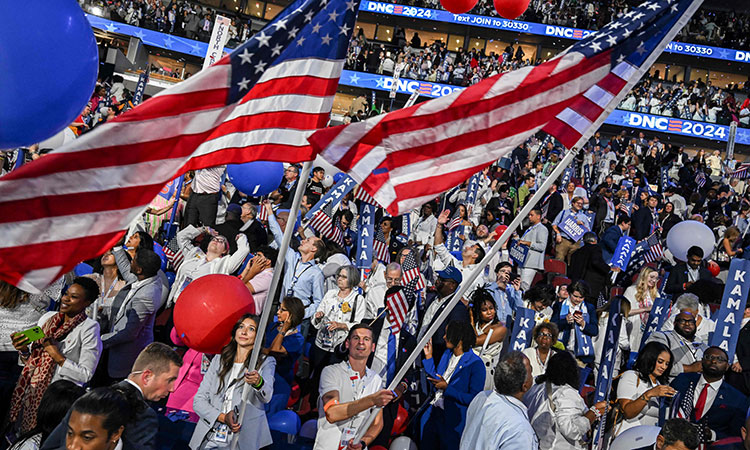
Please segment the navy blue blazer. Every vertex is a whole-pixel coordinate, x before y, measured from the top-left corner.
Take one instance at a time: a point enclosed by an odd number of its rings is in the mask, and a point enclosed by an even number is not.
[[[624,235],[619,225],[613,225],[604,231],[600,244],[602,251],[603,260],[607,263],[609,263],[614,253],[620,238]]]
[[[709,410],[705,413],[699,422],[705,424],[716,433],[717,441],[729,437],[741,437],[740,429],[744,424],[745,417],[748,407],[748,398],[724,380],[720,386],[716,396]],[[701,375],[697,373],[685,373],[678,375],[670,385],[683,395],[690,389],[695,389]],[[694,417],[690,417],[690,421],[695,423]],[[673,405],[674,409],[680,405]]]
[[[553,306],[553,311],[551,320],[557,324],[559,330],[562,334],[562,338],[558,339],[566,346],[570,338],[570,334],[573,330],[572,324],[568,323],[565,316],[561,316],[561,310],[562,302],[556,302]],[[588,312],[588,319],[582,331],[586,335],[593,337],[597,336],[599,329],[597,321],[596,310],[594,306],[590,303],[586,302],[585,304]],[[595,356],[591,355],[586,357],[579,357],[580,360],[586,362],[593,362]],[[576,349],[567,349],[573,351]]]
[[[476,395],[483,390],[486,376],[485,366],[481,358],[471,350],[462,354],[457,365],[443,394],[444,425],[440,432],[441,448],[459,448],[460,438],[465,427],[467,408]],[[436,371],[433,358],[423,360],[423,367],[428,377],[438,379],[437,374],[444,374],[453,352],[445,350]]]

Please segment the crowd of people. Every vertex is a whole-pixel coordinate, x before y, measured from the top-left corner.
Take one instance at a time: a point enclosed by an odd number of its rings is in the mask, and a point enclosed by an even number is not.
[[[192,430],[189,448],[226,448],[237,434],[243,448],[262,448],[279,439],[278,415],[292,414],[312,423],[304,434],[315,449],[388,447],[395,437],[408,437],[421,448],[588,448],[587,436],[607,417],[607,440],[641,424],[671,426],[682,444],[728,442],[740,449],[748,405],[750,359],[750,327],[742,327],[736,355],[707,345],[730,260],[744,255],[750,208],[744,180],[733,176],[735,161],[724,160],[719,152],[689,155],[683,148],[624,132],[608,138],[597,133],[561,178],[555,180],[515,234],[457,302],[450,302],[461,285],[487,256],[493,243],[549,176],[563,155],[554,140],[533,138],[469,181],[400,218],[377,211],[377,240],[383,247],[366,270],[354,266],[363,198],[348,192],[330,211],[340,239],[288,216],[296,187],[303,183],[302,216],[315,206],[333,183],[322,167],[313,168],[310,180],[300,180],[300,167],[289,164],[277,190],[262,199],[247,195],[223,180],[225,166],[194,171],[180,190],[158,197],[120,243],[90,264],[92,273],[66,275],[41,294],[32,295],[5,283],[0,286],[4,414],[14,448],[60,448],[94,427],[104,449],[154,447],[160,422],[177,420]],[[187,348],[172,326],[171,313],[185,288],[198,279],[215,273],[238,276],[253,296],[256,314],[270,301],[275,315],[257,343],[259,316],[244,314],[227,333],[228,344],[216,356]],[[609,398],[593,404],[587,388],[599,376],[609,309],[614,302],[624,315],[614,372],[619,375]],[[718,245],[709,255],[699,246],[690,247],[684,262],[675,258],[664,241],[671,228],[685,219],[703,222],[713,230]],[[614,277],[610,262],[620,237],[628,235],[640,242],[654,240],[667,248],[661,260],[633,263]],[[511,350],[513,331],[521,307],[533,310],[535,327],[520,352]],[[644,330],[655,301],[667,295],[673,300],[662,329],[649,334]],[[407,298],[409,311],[396,329],[386,300],[401,292]],[[420,353],[394,391],[386,389],[414,350]],[[276,261],[285,229],[294,226],[293,242],[284,261]],[[423,349],[415,347],[448,305],[453,305]],[[269,293],[271,277],[282,269],[281,290]],[[515,245],[529,249],[522,261],[510,255]],[[254,345],[262,345],[260,360],[248,367]],[[681,419],[661,423],[660,407]],[[586,231],[576,236],[566,224],[573,220]],[[247,389],[247,408],[241,422],[238,408]],[[348,442],[362,426],[367,426],[361,442]],[[662,166],[668,169],[668,185],[658,182]],[[143,402],[155,402],[165,408],[158,414]],[[174,218],[178,226],[174,238],[166,232]],[[709,272],[707,260],[718,263],[718,273]],[[425,286],[413,292],[415,273]],[[164,247],[166,261],[155,252]],[[94,389],[82,396],[82,385]]]

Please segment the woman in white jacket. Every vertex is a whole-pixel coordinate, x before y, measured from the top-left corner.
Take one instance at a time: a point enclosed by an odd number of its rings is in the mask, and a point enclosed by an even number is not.
[[[20,424],[19,430],[24,433],[36,426],[36,413],[43,395],[50,383],[59,380],[68,380],[80,385],[88,383],[92,377],[99,360],[102,349],[99,324],[86,316],[85,309],[99,297],[99,289],[97,283],[89,278],[77,277],[62,297],[59,312],[48,312],[39,319],[38,325],[44,337],[31,343],[24,333],[13,333],[12,338],[14,347],[19,352],[20,362],[25,366],[11,398],[10,423]]]
[[[264,408],[273,396],[274,376],[276,362],[273,357],[261,355],[255,367],[249,368],[250,356],[255,343],[259,318],[255,315],[245,314],[237,321],[232,330],[230,342],[223,349],[220,355],[214,356],[195,396],[193,406],[200,419],[197,423],[189,445],[192,450],[222,448],[230,448],[234,433],[239,433],[238,450],[254,450],[273,444]],[[240,424],[239,419],[242,395],[246,385],[249,385],[245,414]]]
[[[245,233],[237,234],[237,251],[229,256],[229,245],[227,240],[223,235],[213,234],[211,229],[204,228],[198,229],[190,225],[178,232],[176,238],[184,259],[178,270],[167,301],[168,306],[173,305],[179,295],[189,283],[200,277],[211,274],[230,274],[236,271],[240,266],[249,252],[249,245]],[[200,248],[193,245],[193,240],[203,232],[212,234],[205,252]]]
[[[551,356],[546,373],[537,379],[537,385],[529,391],[529,416],[540,441],[539,450],[584,450],[588,448],[584,439],[594,424],[606,411],[607,401],[602,401],[589,408],[578,392],[579,382],[579,371],[576,359],[570,352],[562,351]]]

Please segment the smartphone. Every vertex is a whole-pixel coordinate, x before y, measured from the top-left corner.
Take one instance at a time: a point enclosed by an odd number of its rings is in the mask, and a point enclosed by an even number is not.
[[[30,342],[34,342],[43,339],[45,336],[40,326],[35,326],[27,330],[22,331],[19,333],[25,335]]]

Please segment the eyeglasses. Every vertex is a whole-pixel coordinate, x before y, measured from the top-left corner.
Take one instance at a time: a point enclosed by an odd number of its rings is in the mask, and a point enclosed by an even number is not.
[[[703,355],[703,360],[707,362],[716,362],[723,363],[728,362],[728,359],[722,356],[714,355]]]
[[[539,335],[540,338],[544,337],[547,338],[551,338],[554,336],[551,333],[547,332],[540,332]]]
[[[678,322],[686,324],[691,324],[695,325],[696,324],[696,320],[694,319],[676,319],[675,322]]]

